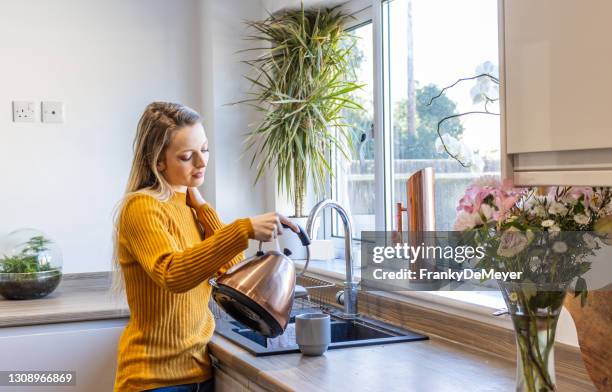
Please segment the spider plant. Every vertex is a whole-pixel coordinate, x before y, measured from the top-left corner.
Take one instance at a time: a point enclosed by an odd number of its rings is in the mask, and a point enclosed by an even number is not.
[[[263,41],[266,47],[246,50],[264,51],[254,59],[245,61],[254,71],[255,76],[245,76],[252,84],[251,98],[239,102],[251,105],[262,114],[262,120],[248,135],[245,141],[245,152],[254,149],[250,167],[256,164],[257,172],[255,183],[260,179],[267,169],[272,167],[276,169],[278,187],[289,199],[293,199],[296,217],[304,217],[304,203],[308,182],[312,183],[317,196],[324,195],[327,176],[335,176],[327,154],[333,146],[348,159],[352,143],[349,129],[343,118],[343,110],[364,110],[361,106],[349,98],[349,93],[363,86],[353,82],[350,58],[354,41],[344,28],[347,21],[352,17],[342,11],[340,6],[305,10],[303,4],[299,10],[286,10],[271,15],[263,21],[246,21],[247,25],[257,32],[246,39]]]

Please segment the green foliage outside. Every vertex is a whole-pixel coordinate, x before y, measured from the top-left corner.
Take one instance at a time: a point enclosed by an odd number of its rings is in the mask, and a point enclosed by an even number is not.
[[[436,131],[439,120],[455,113],[457,104],[444,95],[439,97],[428,106],[429,100],[441,92],[440,87],[430,84],[416,90],[416,106],[417,116],[415,133],[409,133],[407,127],[408,122],[407,115],[407,104],[406,100],[398,102],[394,112],[394,159],[444,159],[448,157],[445,152],[440,153],[435,150],[435,143],[438,138]],[[459,119],[455,118],[447,121],[444,126],[444,132],[457,138],[465,131]]]
[[[438,137],[436,130],[438,122],[442,119],[456,113],[457,104],[445,95],[441,95],[429,105],[430,100],[441,93],[442,89],[434,84],[429,84],[416,90],[416,129],[414,133],[408,132],[408,103],[407,99],[396,102],[393,112],[393,123],[394,159],[447,159],[449,154],[436,152],[435,144]],[[352,145],[355,146],[354,159],[365,160],[374,159],[374,144],[371,138],[371,131],[373,110],[371,100],[366,100],[355,91],[350,94],[351,100],[367,110],[355,110],[347,109],[342,112],[346,122],[351,128]],[[350,73],[353,82],[358,83],[357,76],[358,72],[361,68],[365,55],[359,47],[359,39],[354,36],[348,36],[343,43],[344,46],[351,49],[348,58]],[[445,122],[443,131],[456,138],[463,134],[464,129],[459,118],[453,118]],[[370,135],[363,140],[362,135]]]
[[[436,151],[435,143],[438,136],[436,132],[437,123],[440,119],[456,113],[457,104],[443,94],[428,106],[430,99],[440,93],[441,89],[432,83],[416,90],[416,104],[417,116],[415,133],[408,133],[407,100],[403,100],[396,103],[393,113],[393,120],[394,159],[445,159],[449,156],[444,152],[440,153]],[[364,133],[368,134],[373,120],[371,112],[347,110],[345,114],[346,122],[351,126],[353,133],[354,145],[358,146],[360,135]],[[456,138],[463,134],[464,128],[458,118],[447,120],[444,125],[444,132]],[[374,143],[367,143],[359,155],[364,159],[374,159]],[[367,106],[356,97],[352,98],[364,106]]]

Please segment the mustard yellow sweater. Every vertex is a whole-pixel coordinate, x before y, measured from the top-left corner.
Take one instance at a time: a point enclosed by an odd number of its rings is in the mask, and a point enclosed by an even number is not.
[[[186,203],[186,193],[175,193],[169,201],[162,202],[149,195],[139,193],[129,198],[123,206],[118,229],[118,255],[125,282],[126,293],[131,315],[128,323],[119,341],[117,370],[114,391],[139,391],[172,385],[202,382],[212,377],[212,369],[206,348],[215,328],[214,319],[208,307],[211,291],[208,279],[242,259],[242,252],[248,247],[248,239],[253,237],[253,229],[249,219],[239,219],[228,225],[222,224],[216,212],[206,204],[195,212],[204,229],[205,240],[201,238],[192,210]]]

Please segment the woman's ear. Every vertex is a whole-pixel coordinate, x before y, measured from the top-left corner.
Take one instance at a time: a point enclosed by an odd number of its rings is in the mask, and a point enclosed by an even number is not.
[[[163,172],[166,168],[166,166],[164,162],[163,161],[159,161],[156,166],[159,173]]]

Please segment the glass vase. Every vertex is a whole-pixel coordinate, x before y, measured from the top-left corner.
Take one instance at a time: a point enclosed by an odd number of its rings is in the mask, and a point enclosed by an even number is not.
[[[562,309],[564,299],[567,293],[568,284],[542,285],[538,286],[533,283],[522,283],[499,281],[498,282],[514,326],[517,348],[516,392],[542,392],[557,391],[555,376],[554,346],[557,323]]]
[[[27,228],[14,231],[0,238],[0,296],[10,300],[24,300],[41,298],[53,292],[58,286],[62,277],[62,255],[58,244],[46,234],[36,229]]]

